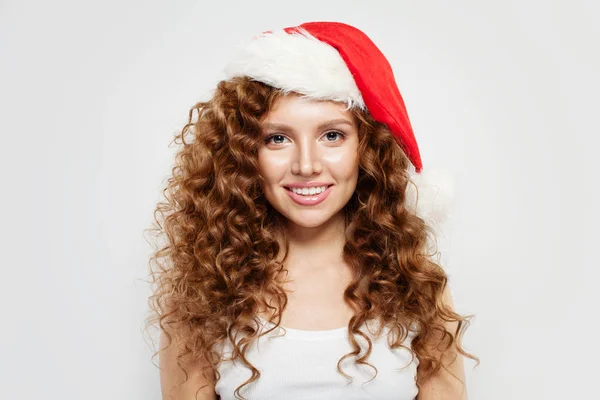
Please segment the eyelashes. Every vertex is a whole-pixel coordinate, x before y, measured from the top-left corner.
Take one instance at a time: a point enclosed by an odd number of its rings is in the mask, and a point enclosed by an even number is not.
[[[279,137],[287,138],[284,134],[276,133],[268,136],[264,139],[264,143],[266,144],[270,143],[272,138]],[[330,134],[335,134],[341,138],[341,141],[342,140],[346,138],[345,134],[339,131],[328,131],[322,136],[326,136]],[[339,142],[340,140],[336,141],[331,141],[327,140],[327,142],[334,143]],[[282,144],[280,143],[273,143],[276,144]]]

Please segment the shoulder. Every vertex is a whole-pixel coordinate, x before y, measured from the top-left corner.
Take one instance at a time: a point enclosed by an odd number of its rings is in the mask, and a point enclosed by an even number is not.
[[[423,383],[418,396],[416,400],[434,400],[443,398],[461,400],[467,400],[467,395],[465,382],[464,363],[462,355],[457,351],[457,337],[458,321],[441,321],[446,331],[454,335],[455,339],[449,348],[444,347],[444,351],[440,350],[439,343],[440,337],[436,336],[432,337],[430,343],[425,344],[429,353],[441,363],[441,368]],[[453,296],[449,285],[446,285],[441,296],[442,307],[454,313],[454,307]],[[440,397],[441,392],[446,397]]]

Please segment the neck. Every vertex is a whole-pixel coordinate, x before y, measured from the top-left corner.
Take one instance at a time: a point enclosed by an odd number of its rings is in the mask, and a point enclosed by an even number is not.
[[[286,264],[291,265],[298,265],[304,268],[320,268],[329,265],[339,265],[343,260],[343,248],[346,241],[344,216],[343,211],[337,214],[324,224],[317,227],[303,227],[296,224],[288,223],[289,252]]]

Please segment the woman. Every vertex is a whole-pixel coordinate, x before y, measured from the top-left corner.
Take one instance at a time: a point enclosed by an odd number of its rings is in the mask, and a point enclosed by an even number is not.
[[[228,77],[219,83],[210,101],[197,103],[177,140],[182,146],[165,192],[167,200],[158,204],[155,214],[159,232],[165,236],[167,243],[153,254],[155,287],[151,304],[162,331],[159,347],[163,399],[438,399],[467,399],[462,356],[478,359],[463,350],[459,342],[470,320],[454,312],[445,272],[432,258],[429,247],[433,229],[410,203],[411,167],[419,174],[422,168],[419,150],[389,63],[371,40],[361,30],[338,22],[312,22],[278,31],[266,32],[252,39],[226,69]]]

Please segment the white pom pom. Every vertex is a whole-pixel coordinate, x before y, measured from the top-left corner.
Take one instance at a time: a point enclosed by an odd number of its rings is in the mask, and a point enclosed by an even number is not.
[[[410,176],[411,181],[408,185],[406,190],[407,196],[407,206],[411,209],[430,226],[435,230],[440,232],[442,223],[446,221],[449,215],[454,196],[452,178],[441,170],[429,168],[423,169],[420,173],[416,173],[413,166]]]

